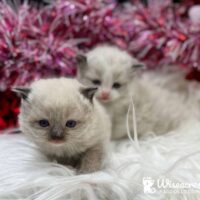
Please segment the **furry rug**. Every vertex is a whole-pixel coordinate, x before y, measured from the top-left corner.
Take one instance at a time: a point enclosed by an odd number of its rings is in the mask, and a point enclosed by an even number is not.
[[[181,200],[185,199],[192,200],[200,199],[200,123],[195,120],[191,120],[181,128],[175,132],[171,132],[163,136],[151,136],[144,138],[137,143],[126,140],[116,142],[112,142],[109,155],[108,160],[105,164],[105,169],[94,174],[76,175],[73,170],[58,164],[49,162],[37,149],[33,144],[28,141],[21,135],[11,135],[5,134],[0,136],[0,200],[74,200],[85,199],[94,200],[98,199],[119,200],[158,200],[164,199],[175,200]],[[167,181],[175,182],[175,185],[166,185]],[[157,180],[162,180],[165,185],[159,185]]]

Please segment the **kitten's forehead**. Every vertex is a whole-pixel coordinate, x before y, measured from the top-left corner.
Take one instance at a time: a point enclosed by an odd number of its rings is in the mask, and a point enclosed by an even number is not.
[[[95,60],[94,57],[92,59],[88,61],[88,65],[89,69],[86,73],[89,78],[97,78],[104,79],[111,82],[114,80],[119,79],[123,79],[127,77],[127,73],[131,67],[132,65],[132,63],[127,61],[115,59],[116,60],[111,60],[109,57],[107,60],[103,58],[101,60],[101,57],[97,57]]]
[[[60,101],[64,98],[69,99],[74,95],[77,95],[78,89],[80,88],[80,84],[76,81],[72,79],[69,79],[62,78],[58,79],[44,79],[34,82],[31,86],[31,91],[30,98],[33,98],[39,96],[41,99],[41,97],[45,98],[49,97],[50,99]],[[58,97],[63,97],[61,98]]]
[[[82,106],[89,106],[89,104],[83,97],[80,92],[81,85],[77,80],[71,79],[59,78],[61,79],[52,79],[40,80],[36,82],[33,83],[31,87],[31,92],[29,98],[30,103],[35,104],[39,107],[42,107],[46,109],[61,111],[65,112],[68,110],[73,110],[78,109],[80,110]]]
[[[87,54],[87,60],[89,69],[87,73],[88,73],[88,77],[93,77],[108,80],[111,82],[117,79],[122,80],[127,78],[129,70],[132,66],[133,64],[137,62],[137,60],[135,60],[126,52],[115,47],[109,46],[98,46]]]
[[[120,67],[121,66],[122,68],[131,67],[132,63],[133,65],[134,59],[128,53],[116,47],[108,46],[98,46],[87,54],[88,64],[94,67],[95,68],[99,68],[103,66],[103,67],[110,68],[114,66],[116,67]],[[105,70],[104,68],[103,70]]]
[[[130,80],[130,73],[132,73],[134,64],[138,64],[139,62],[138,60],[134,58],[125,51],[119,49],[119,48],[111,46],[105,45],[103,46],[98,46],[92,50],[87,53],[87,65],[88,65],[85,72],[85,76],[89,79],[93,80],[94,79],[99,79],[102,81],[102,85],[112,85],[112,83],[117,81],[125,83],[126,82]]]

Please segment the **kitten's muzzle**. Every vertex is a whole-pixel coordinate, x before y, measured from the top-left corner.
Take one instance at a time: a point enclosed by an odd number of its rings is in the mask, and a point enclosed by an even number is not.
[[[49,136],[49,140],[53,142],[63,142],[65,139],[65,137],[63,133],[55,132],[57,131],[52,131]]]
[[[99,98],[100,98],[100,100],[104,101],[109,100],[110,96],[110,91],[102,91]]]

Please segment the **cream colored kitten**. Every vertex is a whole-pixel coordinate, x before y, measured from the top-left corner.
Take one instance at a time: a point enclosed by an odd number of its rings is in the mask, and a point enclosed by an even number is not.
[[[181,96],[174,92],[172,93],[167,89],[158,85],[154,82],[147,78],[146,74],[140,75],[137,72],[137,68],[141,68],[142,64],[132,57],[126,52],[114,47],[105,45],[96,47],[85,55],[77,55],[78,68],[77,79],[85,85],[90,85],[97,86],[98,90],[96,93],[96,97],[107,110],[112,120],[112,138],[117,139],[127,135],[126,126],[126,117],[131,98],[132,95],[135,106],[138,131],[139,135],[149,132],[153,132],[156,134],[163,134],[178,127],[187,120],[194,115],[196,115],[196,108],[192,105],[190,105],[185,101],[184,96]],[[129,119],[129,124],[132,124],[132,115]]]
[[[175,66],[169,66],[166,68],[149,71],[148,72],[148,73],[143,74],[143,79],[146,79],[146,81],[150,81],[156,85],[158,85],[164,89],[166,89],[170,91],[170,92],[174,92],[179,94],[192,103],[193,102],[198,104],[198,109],[200,106],[200,85],[198,81],[192,80],[194,81],[189,81],[185,79],[186,74],[187,76],[188,70],[184,70],[179,67]]]
[[[40,150],[50,158],[56,160],[62,164],[69,164],[79,169],[80,172],[92,172],[101,169],[103,160],[105,155],[105,149],[109,141],[110,135],[110,123],[109,118],[104,109],[96,100],[93,96],[96,91],[96,88],[87,88],[81,85],[77,80],[73,79],[62,78],[56,79],[46,79],[37,81],[32,84],[30,88],[15,88],[14,91],[18,93],[22,98],[21,108],[21,112],[19,116],[20,129],[30,140],[37,144]]]

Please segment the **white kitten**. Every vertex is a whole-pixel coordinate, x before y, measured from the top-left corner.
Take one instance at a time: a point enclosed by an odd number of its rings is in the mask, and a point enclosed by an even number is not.
[[[137,72],[137,68],[141,68],[142,64],[125,52],[115,47],[107,46],[99,46],[88,52],[86,56],[82,55],[77,55],[78,68],[77,79],[85,85],[93,85],[98,86],[98,90],[96,94],[97,99],[105,106],[112,120],[112,137],[114,139],[123,137],[127,135],[126,128],[126,117],[131,98],[132,95],[135,106],[137,123],[138,127],[138,132],[140,135],[149,132],[153,132],[157,134],[161,134],[171,130],[179,126],[183,122],[195,114],[195,109],[188,111],[188,103],[184,101],[184,97],[175,93],[171,93],[170,90],[166,90],[154,83],[153,83],[144,75],[139,76]],[[129,119],[131,124],[132,116]]]
[[[193,103],[197,104],[198,108],[200,107],[200,85],[198,81],[192,80],[194,81],[189,81],[185,78],[188,72],[188,70],[180,69],[180,67],[174,66],[169,66],[166,68],[149,71],[148,72],[148,73],[143,74],[143,79],[146,79],[146,81],[150,81],[156,85],[158,85],[164,89],[166,89],[174,93],[174,92],[179,94],[189,101],[190,101],[192,105]]]
[[[90,172],[98,170],[102,167],[102,163],[105,153],[105,149],[108,143],[110,135],[110,123],[109,118],[104,109],[93,96],[96,91],[96,88],[86,88],[80,84],[76,79],[59,78],[61,79],[46,79],[37,81],[32,84],[30,88],[15,88],[14,91],[18,93],[22,98],[21,108],[21,112],[19,116],[20,130],[32,141],[37,144],[41,151],[49,157],[56,160],[62,164],[70,164],[78,169],[82,172]]]

